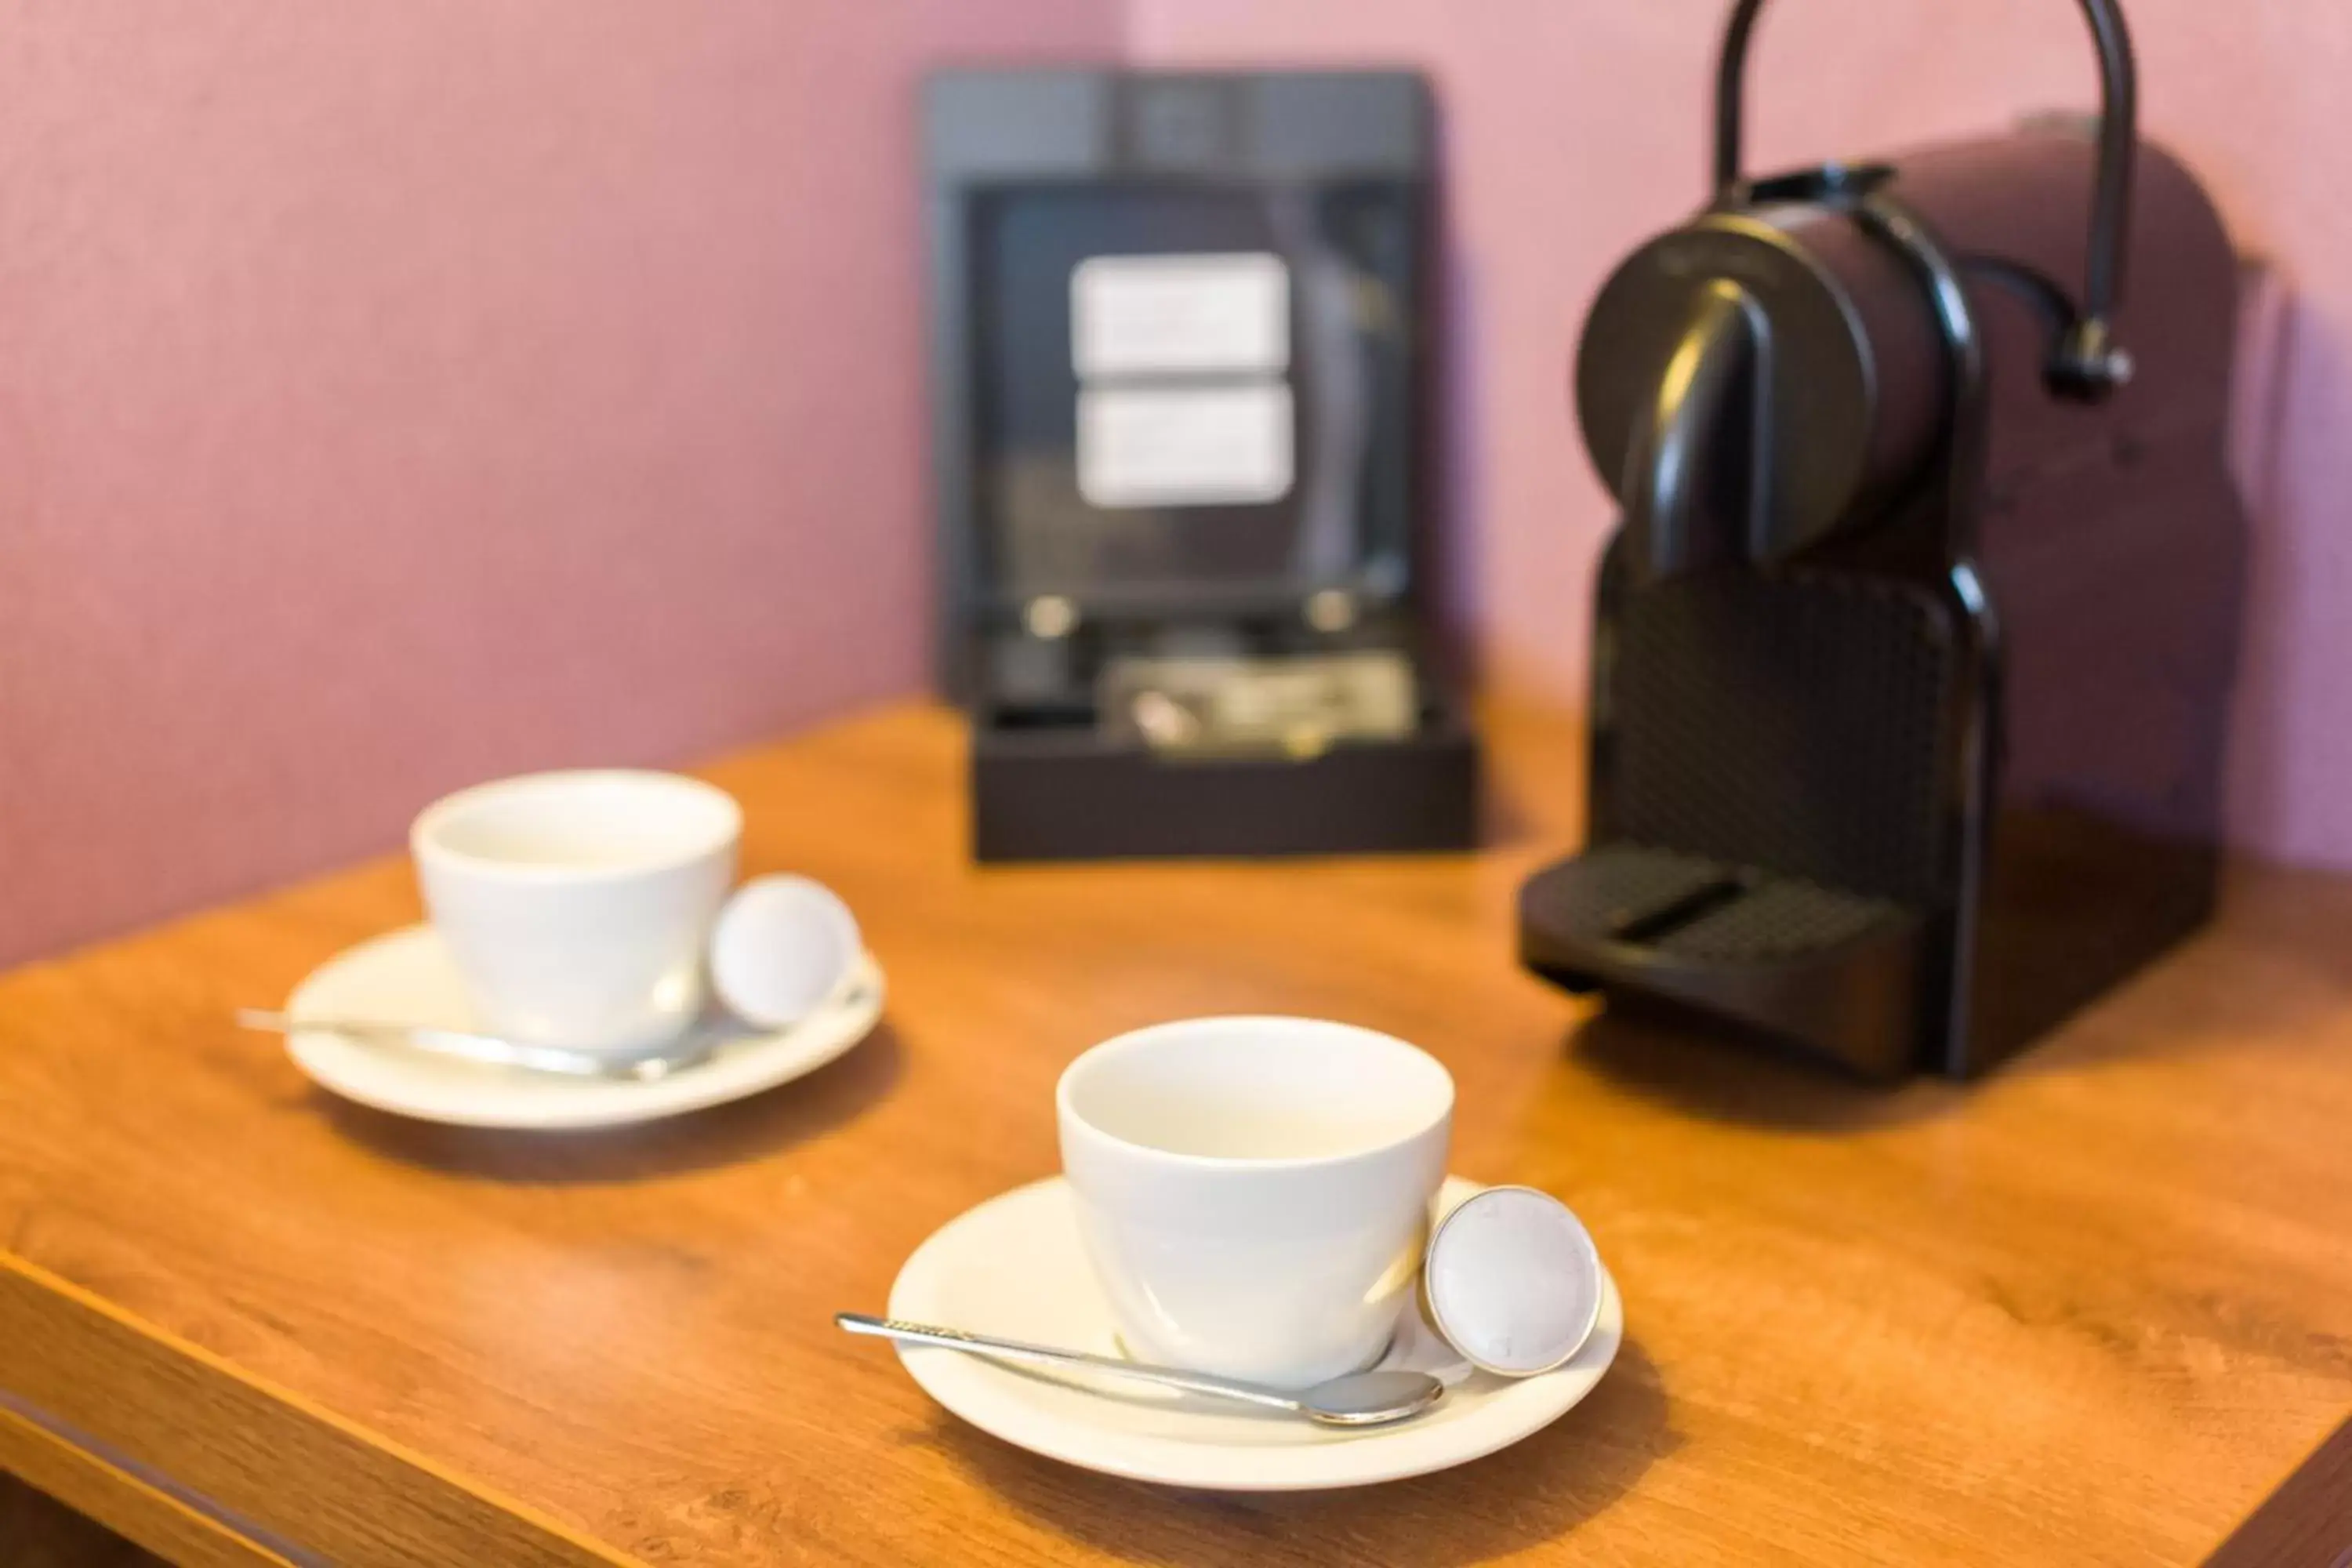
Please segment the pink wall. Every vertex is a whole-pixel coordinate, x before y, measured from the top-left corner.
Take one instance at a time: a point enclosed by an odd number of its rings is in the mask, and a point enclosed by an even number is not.
[[[1701,199],[1709,83],[1722,0],[1131,0],[1129,47],[1147,65],[1349,61],[1421,63],[1435,76],[1447,124],[1454,257],[1456,503],[1465,523],[1454,570],[1490,669],[1573,697],[1580,692],[1590,570],[1608,513],[1569,418],[1566,363],[1586,303],[1622,251]],[[2273,855],[2352,866],[2352,140],[2342,85],[2352,79],[2352,7],[2332,0],[2216,5],[2210,0],[2122,0],[2139,48],[2145,125],[2210,182],[2242,247],[2273,257],[2292,298],[2256,403],[2283,411],[2246,475],[2258,518],[2252,631],[2231,778],[2233,820],[2243,841]],[[1750,98],[1754,157],[1764,167],[1996,127],[2019,110],[2095,102],[2088,37],[2070,0],[1774,0],[1759,32]]]
[[[457,783],[538,764],[692,756],[922,681],[926,557],[912,86],[939,57],[1105,58],[1117,50],[1122,16],[1111,0],[862,0],[857,5],[751,0],[405,0],[385,5],[23,0],[0,23],[0,963],[394,845],[415,806]]]

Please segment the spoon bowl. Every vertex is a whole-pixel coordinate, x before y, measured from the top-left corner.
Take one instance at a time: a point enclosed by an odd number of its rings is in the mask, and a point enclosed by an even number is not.
[[[1404,1370],[1376,1370],[1343,1375],[1310,1388],[1297,1395],[1302,1413],[1321,1425],[1354,1427],[1382,1426],[1416,1416],[1440,1402],[1445,1386],[1431,1373]]]

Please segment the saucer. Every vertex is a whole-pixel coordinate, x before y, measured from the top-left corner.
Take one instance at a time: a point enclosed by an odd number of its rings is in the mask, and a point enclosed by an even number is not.
[[[1582,1400],[1612,1363],[1622,1337],[1622,1303],[1606,1270],[1599,1321],[1589,1342],[1567,1364],[1549,1373],[1515,1380],[1472,1369],[1411,1310],[1383,1365],[1431,1371],[1449,1385],[1444,1398],[1431,1413],[1394,1426],[1351,1432],[1125,1380],[1008,1366],[943,1348],[901,1345],[898,1353],[914,1381],[950,1412],[1003,1441],[1081,1468],[1147,1481],[1219,1491],[1273,1491],[1361,1486],[1447,1468],[1496,1451],[1534,1433]],[[1071,1188],[1057,1175],[997,1196],[950,1221],[919,1247],[898,1275],[887,1303],[890,1317],[1113,1355],[1119,1354],[1109,1311],[1081,1245]],[[1441,1215],[1480,1189],[1478,1184],[1450,1177],[1438,1199]]]
[[[847,1051],[869,1033],[880,1016],[885,985],[879,967],[866,952],[835,999],[786,1029],[766,1032],[746,1023],[714,1026],[727,1044],[709,1061],[650,1081],[572,1078],[483,1065],[425,1053],[366,1046],[341,1034],[297,1028],[288,1036],[289,1055],[314,1081],[345,1099],[399,1115],[456,1125],[518,1129],[577,1129],[643,1122],[737,1100],[803,1076]],[[396,1021],[467,1030],[476,1023],[446,946],[430,926],[419,924],[360,943],[329,960],[296,986],[284,1009],[290,1015]]]

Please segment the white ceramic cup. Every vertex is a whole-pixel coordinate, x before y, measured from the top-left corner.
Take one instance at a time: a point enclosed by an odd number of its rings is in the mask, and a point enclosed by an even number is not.
[[[415,819],[410,840],[425,901],[474,1005],[482,1029],[530,1043],[619,1050],[655,1047],[680,1036],[702,1006],[705,941],[734,874],[742,815],[730,795],[699,781],[656,772],[597,770],[526,774],[463,790],[429,806]]]
[[[1454,1089],[1445,1068],[1424,1052],[1395,1037],[1339,1023],[1246,1016],[1174,1022],[1118,1037],[1082,1054],[1061,1076],[1056,1104],[1065,1173],[1075,1192],[1083,1236],[1127,1350],[1138,1358],[1297,1389],[1365,1366],[1381,1356],[1413,1292],[1432,1203],[1444,1174]]]

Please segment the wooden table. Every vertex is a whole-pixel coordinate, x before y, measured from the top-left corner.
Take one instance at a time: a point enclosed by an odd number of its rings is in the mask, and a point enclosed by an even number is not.
[[[748,806],[747,868],[807,870],[858,908],[893,986],[879,1036],[808,1080],[734,1107],[615,1136],[494,1136],[404,1124],[315,1092],[270,1042],[229,1026],[234,1004],[271,1002],[339,947],[417,917],[406,867],[390,860],[12,974],[0,995],[0,1465],[184,1562],[222,1563],[2191,1563],[2213,1549],[2352,1405],[2352,886],[2312,875],[2245,871],[2221,926],[1987,1083],[1875,1091],[1595,1014],[1514,968],[1511,903],[1521,875],[1574,837],[1578,742],[1571,724],[1528,711],[1494,714],[1499,847],[1475,857],[1294,865],[973,869],[963,858],[959,730],[944,712],[909,705],[711,767]],[[1245,1500],[1173,1493],[1057,1467],[964,1427],[926,1401],[883,1348],[835,1331],[832,1310],[877,1306],[911,1247],[968,1205],[1055,1167],[1052,1082],[1086,1044],[1149,1020],[1215,1010],[1281,1010],[1359,1020],[1423,1042],[1458,1077],[1458,1170],[1556,1190],[1585,1214],[1624,1289],[1630,1339],[1591,1400],[1524,1445],[1458,1471],[1359,1493]]]

